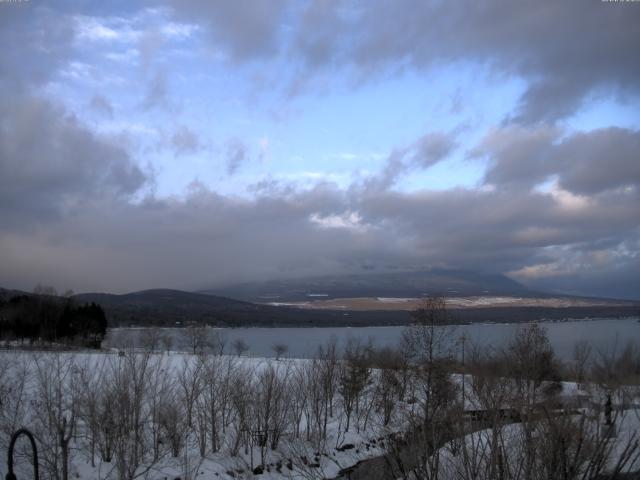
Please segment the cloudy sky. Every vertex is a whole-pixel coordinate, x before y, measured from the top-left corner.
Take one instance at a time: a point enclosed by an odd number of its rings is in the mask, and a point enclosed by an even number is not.
[[[502,273],[533,287],[570,293],[640,298],[640,2],[488,0],[469,2],[411,0],[297,1],[266,0],[134,2],[48,1],[0,2],[0,286],[30,289],[38,282],[81,291],[121,292],[156,287],[195,289],[250,280],[368,271],[449,268]]]

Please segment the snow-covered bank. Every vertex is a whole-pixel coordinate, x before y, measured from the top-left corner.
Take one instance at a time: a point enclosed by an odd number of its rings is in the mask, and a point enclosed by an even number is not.
[[[513,365],[502,365],[514,377],[492,373],[489,363],[476,362],[474,375],[452,374],[448,363],[412,363],[398,352],[370,350],[354,342],[342,358],[334,345],[328,344],[312,359],[271,359],[224,355],[195,355],[177,352],[153,353],[130,350],[96,353],[0,352],[0,390],[3,399],[0,420],[0,447],[7,448],[10,433],[24,425],[35,433],[41,453],[41,468],[50,477],[65,478],[63,466],[68,467],[68,478],[124,479],[203,478],[334,478],[345,469],[367,459],[409,451],[412,463],[420,463],[431,445],[439,445],[443,438],[464,438],[475,450],[480,465],[493,455],[492,448],[477,449],[477,444],[495,444],[494,432],[499,431],[502,451],[517,461],[523,437],[531,432],[575,431],[585,435],[591,445],[598,436],[593,434],[603,422],[603,406],[611,394],[614,416],[625,409],[625,419],[633,415],[638,404],[638,388],[620,383],[579,383],[535,380],[536,362],[548,357],[535,356],[517,366],[523,357],[512,357]],[[457,469],[459,442],[438,450],[443,468],[447,461]],[[626,440],[639,426],[617,419],[619,434],[613,442]],[[536,448],[544,451],[546,434],[537,433]],[[611,458],[625,445],[612,443]],[[508,425],[520,421],[521,429]]]
[[[69,478],[115,479],[136,477],[152,479],[175,478],[249,478],[258,473],[266,479],[332,477],[360,460],[383,454],[386,433],[401,428],[395,418],[383,426],[381,416],[373,407],[374,390],[349,407],[361,410],[350,413],[351,423],[347,432],[343,405],[335,388],[331,400],[325,399],[326,388],[319,388],[325,365],[308,360],[280,360],[227,356],[197,356],[181,353],[54,353],[0,352],[0,390],[3,394],[0,434],[0,447],[6,450],[10,433],[21,427],[27,427],[35,433],[40,451],[41,467],[47,477],[61,471],[63,458],[68,458]],[[23,463],[18,470],[27,468]]]

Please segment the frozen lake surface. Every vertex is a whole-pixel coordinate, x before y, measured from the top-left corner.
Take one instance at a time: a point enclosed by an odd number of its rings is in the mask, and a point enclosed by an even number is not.
[[[225,352],[232,352],[231,344],[241,338],[249,347],[248,355],[266,357],[274,356],[272,348],[273,344],[285,344],[288,348],[287,356],[297,358],[312,358],[320,345],[324,345],[334,337],[342,346],[351,338],[359,339],[364,342],[370,341],[377,346],[396,346],[400,340],[405,327],[395,326],[376,327],[281,328],[223,328],[210,330],[222,333],[226,343]],[[578,341],[588,341],[596,351],[610,351],[615,348],[620,349],[631,341],[640,347],[640,324],[637,317],[632,319],[605,319],[558,322],[541,322],[547,330],[551,344],[560,358],[571,359],[574,346]],[[474,344],[499,348],[512,339],[518,328],[526,324],[476,324],[455,326],[453,334],[456,338],[464,335]],[[139,348],[144,345],[145,328],[118,328],[110,330],[104,346],[117,347],[132,343]],[[188,351],[189,347],[184,328],[159,328],[160,334],[171,337],[171,350]]]

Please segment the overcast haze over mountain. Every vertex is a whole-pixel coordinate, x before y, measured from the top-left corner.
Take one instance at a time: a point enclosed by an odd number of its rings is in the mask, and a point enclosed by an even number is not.
[[[529,289],[583,295],[640,299],[640,2],[603,2],[599,0],[446,2],[414,0],[333,2],[308,0],[86,2],[32,1],[0,3],[0,286],[30,290],[39,282],[63,289],[120,293],[157,287],[199,290],[271,280],[403,271],[456,270],[485,275],[504,275]]]
[[[450,296],[505,295],[533,296],[546,294],[529,290],[522,285],[502,275],[481,275],[471,272],[443,270],[436,270],[427,272],[405,272],[356,274],[337,276],[325,276],[284,280],[245,283],[216,289],[204,290],[205,293],[256,302],[295,302],[339,298],[378,297],[417,298],[438,295]]]

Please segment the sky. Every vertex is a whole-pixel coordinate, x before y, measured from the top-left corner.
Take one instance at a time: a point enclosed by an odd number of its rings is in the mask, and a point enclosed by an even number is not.
[[[0,286],[30,290],[37,284],[53,285],[60,290],[122,292],[150,288],[201,289],[248,281],[347,273],[450,269],[504,274],[533,288],[563,293],[640,299],[640,2],[587,0],[548,1],[330,0],[236,0],[232,2],[198,0],[122,2],[22,0],[0,3]]]

